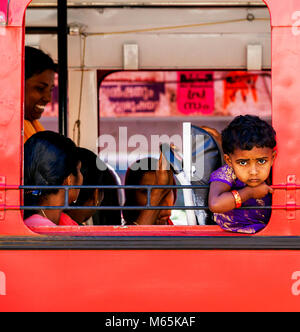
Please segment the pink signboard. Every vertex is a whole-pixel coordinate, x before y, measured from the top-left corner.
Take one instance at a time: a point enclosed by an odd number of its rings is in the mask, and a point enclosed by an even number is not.
[[[177,73],[177,103],[178,111],[183,114],[188,115],[195,114],[212,115],[214,111],[214,71],[181,71]]]
[[[257,71],[253,72],[243,71],[153,71],[129,72],[114,72],[101,81],[99,92],[99,117],[106,117],[177,117],[234,116],[242,114],[255,114],[261,116],[271,116],[271,73],[267,71]]]
[[[8,9],[8,2],[10,1],[6,0],[0,0],[0,24],[2,24],[6,22],[7,21]]]

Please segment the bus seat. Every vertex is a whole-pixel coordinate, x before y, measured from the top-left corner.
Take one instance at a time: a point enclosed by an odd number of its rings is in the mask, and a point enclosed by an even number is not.
[[[190,142],[192,155],[191,160],[192,163],[191,176],[189,176],[185,172],[183,157],[179,152],[174,150],[167,144],[162,144],[161,149],[166,159],[170,165],[174,173],[177,184],[184,185],[209,185],[209,181],[211,173],[223,165],[223,157],[222,150],[219,144],[221,143],[220,137],[215,135],[216,131],[214,129],[206,127],[203,128],[194,126],[190,124],[191,140]],[[208,198],[209,188],[189,189],[182,189],[182,195],[180,192],[177,201],[177,205],[192,206],[208,206]],[[188,225],[214,225],[212,214],[209,210],[188,210],[185,210]]]
[[[195,167],[191,180],[191,185],[209,185],[210,174],[224,164],[222,150],[219,144],[210,132],[202,128],[191,125],[192,145],[192,162]],[[194,206],[208,206],[208,198],[209,188],[193,189]],[[208,210],[195,210],[197,218],[198,224],[211,225],[215,224],[212,217],[212,213]]]

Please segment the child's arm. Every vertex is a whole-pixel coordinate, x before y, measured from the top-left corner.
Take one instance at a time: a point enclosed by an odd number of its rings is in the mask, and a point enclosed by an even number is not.
[[[215,181],[210,184],[209,199],[209,206],[210,210],[214,213],[222,213],[227,212],[233,210],[236,206],[235,200],[233,195],[230,190],[232,188],[227,184],[219,181]],[[246,201],[251,198],[259,199],[265,197],[269,193],[273,193],[273,189],[263,182],[260,186],[252,187],[247,186],[239,190],[238,191],[242,201],[242,203]]]

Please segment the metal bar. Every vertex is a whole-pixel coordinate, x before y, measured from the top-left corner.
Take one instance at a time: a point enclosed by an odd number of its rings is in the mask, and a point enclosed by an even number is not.
[[[17,190],[24,189],[22,190],[31,189],[205,189],[209,188],[209,185],[103,185],[99,185],[65,186],[60,185],[58,186],[28,186],[8,185],[4,185],[0,183],[0,190]],[[291,190],[300,189],[300,185],[288,184],[281,184],[277,185],[271,185],[271,188],[278,190]]]
[[[6,203],[6,197],[5,190],[0,190],[0,205],[4,205],[5,207]],[[4,176],[0,176],[0,183],[5,186],[6,181],[6,177]],[[0,220],[4,220],[5,218],[5,210],[1,210],[3,211],[0,211]]]
[[[87,210],[91,209],[98,210],[165,210],[167,206],[148,206],[150,207],[144,206],[42,206],[43,210],[62,210],[60,209],[67,210]],[[41,208],[41,206],[16,206],[0,205],[0,211],[7,210],[37,210]],[[197,206],[199,207],[191,206],[168,206],[169,209],[180,210],[198,210],[209,209],[208,206]]]
[[[64,206],[43,206],[43,209],[47,210],[62,209],[67,209],[74,210],[79,209],[86,210],[84,209],[105,210],[164,210],[166,206],[151,206],[150,199],[150,193],[152,189],[183,189],[187,188],[192,189],[200,189],[209,188],[209,185],[129,185],[110,185],[108,186],[90,185],[57,186],[24,186],[0,184],[0,190],[35,190],[39,189],[43,190],[52,189],[65,189],[65,202]],[[147,206],[69,206],[68,202],[69,192],[70,189],[98,189],[130,189],[135,190],[143,188],[147,189]],[[238,209],[244,210],[258,210],[262,209],[283,210],[291,211],[300,210],[300,205],[292,204],[288,204],[284,205],[262,206],[245,206]],[[9,210],[35,210],[40,208],[40,206],[11,206],[3,204],[0,204],[0,211]],[[209,206],[168,206],[172,210],[209,210]],[[290,184],[284,185],[272,185],[273,189],[284,189],[288,190],[293,189],[300,189],[299,185]]]
[[[65,186],[61,185],[55,186],[47,186],[43,185],[39,186],[28,186],[20,185],[22,186],[14,185],[0,185],[0,190],[20,190],[18,189],[25,190],[30,189],[34,190],[39,189],[66,189],[64,190],[71,189],[137,189],[187,189],[185,188],[192,189],[206,189],[210,187],[207,185],[77,185]]]
[[[67,118],[68,100],[67,95],[68,97],[68,36],[67,13],[67,0],[58,0],[57,3],[57,19],[58,29],[57,27],[58,35],[58,69],[59,91],[59,132],[63,135],[67,136],[68,132]]]
[[[151,206],[151,188],[147,188],[147,207]]]
[[[95,189],[99,188],[116,189],[120,188],[121,189],[142,189],[140,188],[148,189],[146,188],[155,189],[185,189],[189,188],[190,189],[209,188],[209,185],[81,185],[65,186],[61,185],[55,186],[27,186],[7,185],[4,187],[0,185],[0,189],[9,189],[13,190],[22,189],[64,189],[68,188],[71,189]],[[271,185],[270,187],[277,190],[287,190],[300,189],[300,185],[283,185]]]
[[[274,189],[282,189],[291,190],[300,189],[300,185],[294,184],[280,184],[278,185],[271,185],[270,187]]]
[[[47,35],[57,35],[58,33],[58,27],[56,26],[37,26],[31,27],[33,26],[29,26],[25,27],[25,34],[30,34]],[[70,29],[68,26],[68,36],[70,33]]]
[[[262,1],[257,1],[223,1],[225,2],[207,1],[203,2],[197,1],[180,1],[182,2],[174,1],[160,1],[159,3],[154,1],[144,1],[140,4],[136,1],[126,1],[128,2],[120,1],[91,1],[93,2],[87,1],[82,4],[69,1],[68,8],[78,9],[82,8],[86,9],[93,8],[121,8],[128,7],[140,8],[145,8],[176,7],[182,7],[180,8],[188,7],[205,7],[222,8],[230,6],[231,7],[243,7],[248,8],[259,7],[266,7],[266,4]],[[29,5],[29,9],[46,9],[56,7],[56,2],[48,1],[42,0],[44,1],[37,1]]]
[[[58,28],[56,27],[44,27],[40,26],[38,27],[25,27],[25,33],[28,34],[48,35],[57,34],[58,32]]]
[[[64,205],[64,209],[68,207],[69,207],[69,202],[68,204],[69,198],[69,188],[66,188],[65,191],[65,198]]]
[[[73,206],[66,205],[62,206],[43,206],[43,209],[48,210],[66,209],[73,210],[85,210],[89,209],[100,210],[165,210],[167,206]],[[281,205],[275,205],[273,206],[247,206],[239,208],[241,210],[261,210],[265,209],[280,210],[287,210],[291,209],[300,210],[300,205],[291,206]],[[0,211],[7,210],[36,210],[41,208],[41,206],[18,206],[0,205]],[[209,206],[168,206],[169,209],[174,210],[209,210]]]

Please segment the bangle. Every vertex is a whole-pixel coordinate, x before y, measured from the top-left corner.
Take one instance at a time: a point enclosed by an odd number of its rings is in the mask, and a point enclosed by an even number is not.
[[[241,197],[238,191],[234,190],[232,190],[231,193],[233,194],[235,202],[236,208],[240,208],[242,206],[242,202]]]

